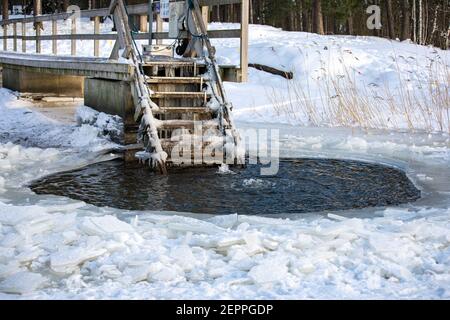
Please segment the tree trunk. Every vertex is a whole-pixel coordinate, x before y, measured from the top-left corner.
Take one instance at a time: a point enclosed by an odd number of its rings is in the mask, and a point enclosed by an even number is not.
[[[4,20],[8,20],[9,18],[9,4],[8,0],[3,0],[2,3],[2,19]]]
[[[37,16],[42,14],[42,1],[40,0],[34,0],[33,3],[33,16]],[[43,30],[43,22],[34,22],[34,29],[36,30],[40,29]]]
[[[386,11],[387,15],[388,29],[388,35],[390,39],[394,39],[396,38],[395,36],[394,19],[392,3],[392,0],[385,0]]]
[[[313,32],[316,33],[324,35],[324,25],[323,20],[322,7],[321,0],[313,0]]]
[[[419,0],[419,40],[419,44],[424,44],[424,24],[423,5],[423,0]]]
[[[410,29],[411,23],[411,11],[410,0],[403,0],[402,5],[402,25],[401,40],[411,39],[411,27]]]
[[[66,12],[68,7],[69,7],[70,3],[69,4],[69,0],[63,0],[63,11]]]
[[[350,35],[354,35],[354,20],[353,16],[349,16],[347,20],[348,26],[348,32]],[[335,31],[336,33],[336,30]]]

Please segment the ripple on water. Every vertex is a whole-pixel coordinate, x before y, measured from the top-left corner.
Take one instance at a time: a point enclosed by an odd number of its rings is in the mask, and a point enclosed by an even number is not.
[[[56,174],[36,181],[31,186],[32,190],[39,194],[51,194],[65,196],[99,206],[106,206],[129,210],[144,210],[171,211],[216,214],[228,214],[235,213],[252,215],[321,212],[404,204],[419,199],[421,194],[403,172],[397,169],[377,164],[329,159],[298,159],[281,161],[278,176],[260,176],[260,166],[250,165],[244,169],[232,169],[235,174],[222,174],[215,168],[195,168],[174,170],[167,176],[156,175],[147,168],[125,166],[121,160],[95,164],[76,171]]]

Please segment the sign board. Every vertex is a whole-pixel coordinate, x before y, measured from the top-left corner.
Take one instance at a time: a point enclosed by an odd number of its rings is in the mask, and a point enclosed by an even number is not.
[[[170,18],[170,4],[169,0],[161,0],[160,3],[160,16],[162,19],[166,19]]]
[[[169,38],[174,39],[178,38],[179,34],[179,21],[183,14],[184,8],[184,3],[182,2],[173,2],[171,3],[170,4],[170,8],[169,29]]]

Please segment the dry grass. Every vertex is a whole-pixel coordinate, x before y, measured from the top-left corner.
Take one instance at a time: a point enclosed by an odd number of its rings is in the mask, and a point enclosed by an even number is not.
[[[410,74],[401,70],[398,61],[404,57],[393,56],[393,60],[398,78],[395,87],[388,83],[384,83],[380,85],[357,82],[357,72],[350,67],[346,66],[341,59],[344,73],[337,75],[329,76],[324,65],[322,75],[316,79],[295,79],[287,82],[285,91],[275,88],[266,91],[277,114],[287,116],[294,123],[312,126],[337,126],[386,129],[407,129],[415,131],[440,132],[450,133],[450,67],[437,56],[435,60],[430,59],[426,74]],[[413,76],[420,81],[412,81]]]

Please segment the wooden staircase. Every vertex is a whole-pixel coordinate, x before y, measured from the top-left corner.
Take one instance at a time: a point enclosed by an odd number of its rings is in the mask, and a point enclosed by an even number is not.
[[[151,166],[159,169],[165,175],[168,166],[185,166],[230,163],[230,159],[237,164],[242,164],[243,157],[240,153],[240,137],[233,125],[230,114],[232,106],[227,99],[215,56],[215,50],[210,43],[197,0],[190,0],[194,7],[192,12],[196,27],[192,34],[200,34],[209,55],[200,61],[186,58],[176,59],[168,57],[150,55],[143,61],[139,61],[135,42],[133,41],[126,10],[122,0],[112,0],[109,10],[113,17],[118,37],[110,59],[115,60],[121,57],[130,61],[136,69],[131,85],[135,112],[134,119],[140,126],[125,126],[125,136],[132,130],[137,130],[137,141],[142,141],[143,151],[136,152],[136,157],[142,161],[148,161]]]
[[[209,104],[214,97],[207,90],[209,86],[213,85],[205,75],[206,69],[204,64],[199,64],[193,59],[175,59],[167,57],[152,56],[142,65],[146,78],[147,85],[151,91],[151,99],[160,108],[154,112],[155,118],[159,120],[158,133],[163,149],[169,155],[166,163],[167,167],[189,165],[208,165],[224,163],[223,140],[223,133],[219,131],[219,123],[217,119],[217,110],[210,109]],[[174,154],[177,159],[173,159]],[[187,151],[190,155],[186,156]]]

